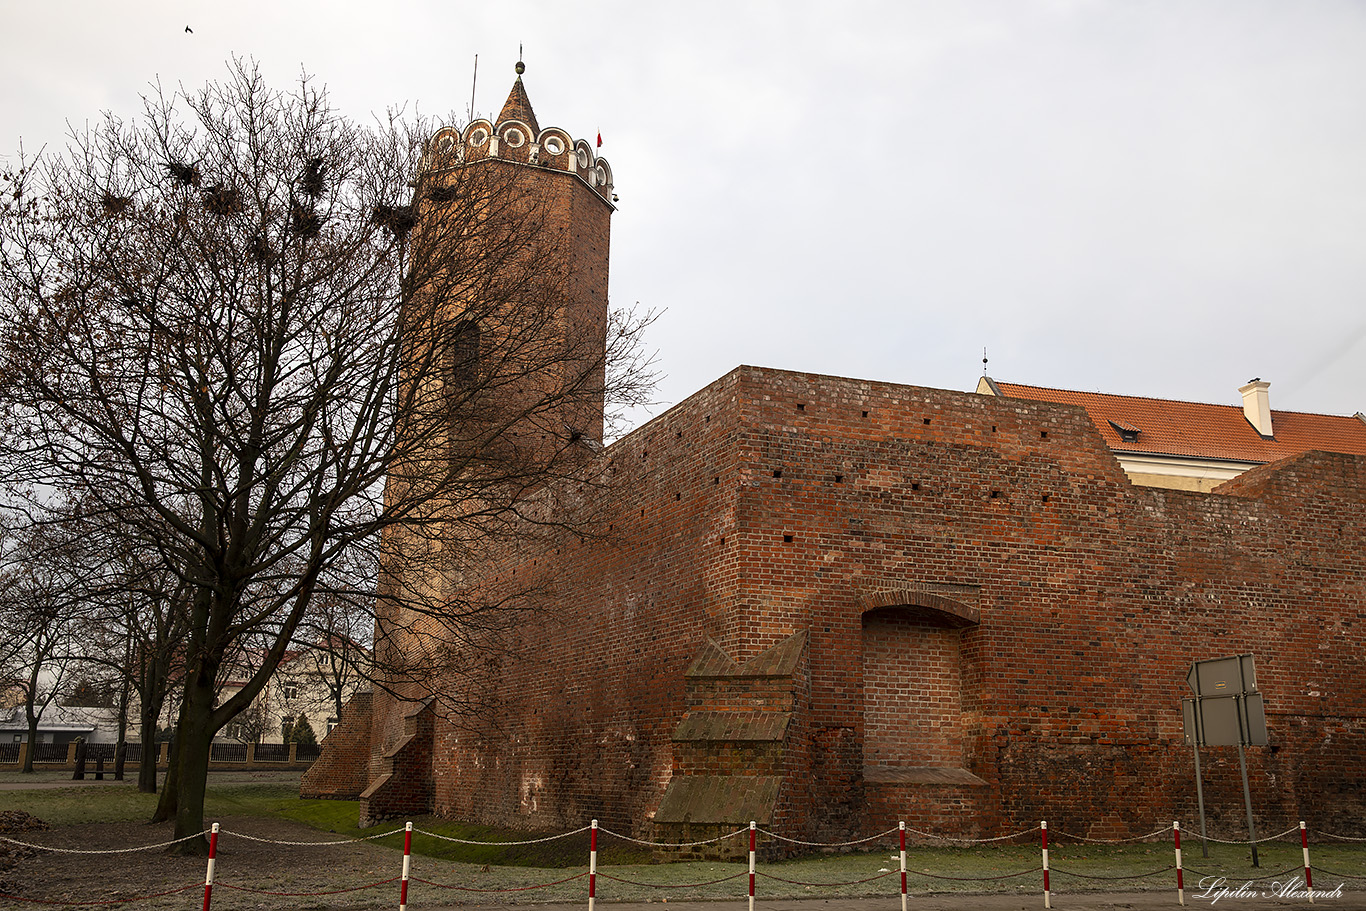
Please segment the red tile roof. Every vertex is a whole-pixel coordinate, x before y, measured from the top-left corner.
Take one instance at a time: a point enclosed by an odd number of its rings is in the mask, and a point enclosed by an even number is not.
[[[1078,405],[1085,409],[1110,448],[1117,452],[1266,463],[1311,450],[1366,455],[1366,422],[1357,416],[1340,416],[1272,410],[1273,439],[1265,440],[1247,420],[1240,405],[1218,405],[1098,393],[1090,393],[993,381],[1000,394],[1016,398]],[[1138,428],[1137,440],[1123,440],[1117,427]]]

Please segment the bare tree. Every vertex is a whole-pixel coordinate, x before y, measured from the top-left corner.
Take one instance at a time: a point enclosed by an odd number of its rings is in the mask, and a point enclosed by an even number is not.
[[[193,93],[155,93],[135,123],[109,116],[60,155],[19,164],[0,190],[1,422],[4,468],[36,489],[82,489],[87,519],[148,555],[185,591],[185,633],[178,641],[182,674],[174,757],[157,816],[176,819],[176,838],[201,833],[210,740],[253,702],[299,634],[321,589],[360,591],[334,571],[381,537],[431,568],[430,579],[456,579],[482,540],[569,521],[546,510],[544,490],[580,473],[592,450],[566,417],[634,399],[645,387],[638,352],[639,320],[582,328],[564,313],[571,265],[533,196],[518,191],[535,169],[461,167],[424,143],[431,130],[392,119],[366,130],[337,115],[308,79],[287,93],[268,88],[253,67],[237,63],[227,81]],[[429,635],[495,614],[505,605],[467,599],[453,612],[444,581],[387,593],[427,619]],[[223,661],[248,637],[265,643],[259,666],[232,697],[218,701]],[[471,346],[468,328],[476,319],[483,330]]]
[[[314,685],[308,688],[310,703],[302,707],[316,717],[330,717],[339,720],[348,695],[368,681],[370,673],[370,649],[366,644],[373,634],[374,622],[372,605],[357,602],[330,591],[318,597],[297,641],[299,656],[294,662]]]
[[[66,692],[77,660],[72,634],[81,585],[72,560],[71,542],[63,538],[61,528],[19,520],[19,527],[10,535],[4,552],[0,597],[0,640],[6,641],[11,676],[21,682],[29,748],[21,771],[32,774],[38,726],[48,707]]]
[[[137,738],[142,750],[138,773],[138,790],[145,793],[157,792],[157,731],[169,697],[182,676],[184,655],[183,640],[187,630],[191,585],[165,565],[158,552],[137,538],[120,534],[109,537],[110,527],[84,527],[83,539],[98,553],[98,566],[91,568],[92,588],[87,597],[90,607],[84,620],[91,641],[103,645],[89,657],[121,677],[118,744],[126,742],[128,714],[135,697]]]

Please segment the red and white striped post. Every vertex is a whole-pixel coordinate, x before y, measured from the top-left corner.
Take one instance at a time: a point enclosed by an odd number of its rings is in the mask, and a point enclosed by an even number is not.
[[[749,911],[753,911],[754,907],[756,868],[756,822],[751,820],[749,830],[749,876],[748,905]]]
[[[1048,847],[1047,824],[1046,820],[1041,821],[1042,866],[1044,897],[1044,902],[1045,908],[1051,908],[1051,899],[1049,877],[1049,852]]]
[[[404,852],[403,856],[401,882],[399,911],[406,911],[408,886],[410,877],[412,822],[406,822],[405,827]]]
[[[906,860],[906,822],[900,821],[899,828],[900,880],[901,902],[902,911],[907,911],[907,883]]]
[[[595,886],[597,863],[597,850],[598,820],[592,819],[590,830],[590,865],[588,881],[589,894],[588,901],[589,911],[593,911],[595,900]]]
[[[1305,882],[1308,893],[1309,902],[1313,904],[1312,877],[1307,838],[1307,830],[1304,821],[1300,821],[1299,824],[1302,845],[1305,876]]]
[[[1175,857],[1176,877],[1178,889],[1178,900],[1180,905],[1184,906],[1184,892],[1180,826],[1179,821],[1174,821],[1173,825],[1175,852]]]
[[[206,874],[204,898],[203,903],[203,911],[209,911],[214,873],[216,854],[216,846],[219,830],[219,823],[214,823],[211,828]]]

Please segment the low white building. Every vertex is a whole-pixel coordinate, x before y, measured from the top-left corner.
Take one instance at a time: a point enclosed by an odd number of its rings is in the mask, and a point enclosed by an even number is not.
[[[36,743],[66,744],[81,736],[88,743],[116,743],[118,728],[117,709],[77,706],[63,706],[53,703],[45,709],[38,724]],[[28,725],[24,707],[20,705],[11,708],[7,717],[0,720],[0,743],[20,743],[28,741]]]

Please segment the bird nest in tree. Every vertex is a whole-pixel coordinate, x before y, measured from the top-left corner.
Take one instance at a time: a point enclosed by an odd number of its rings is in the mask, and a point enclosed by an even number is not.
[[[213,214],[224,216],[235,214],[241,211],[243,207],[240,192],[234,188],[221,185],[214,185],[203,191],[203,200],[206,210]]]
[[[268,263],[274,259],[274,252],[267,240],[262,235],[258,235],[251,240],[248,252],[253,261],[260,263]]]
[[[101,200],[102,206],[107,214],[116,215],[123,213],[131,203],[131,197],[114,195],[110,193],[103,193]]]
[[[305,195],[312,199],[316,199],[322,195],[325,185],[323,177],[324,163],[323,158],[310,158],[307,163],[303,174],[300,179],[300,186]]]
[[[393,232],[397,237],[402,238],[414,228],[417,221],[416,216],[411,206],[399,206],[379,205],[375,207],[374,216],[375,223]]]
[[[290,231],[297,236],[305,238],[314,238],[320,234],[322,223],[321,219],[314,211],[296,203],[292,208],[290,219]]]
[[[427,194],[428,198],[435,202],[442,203],[454,202],[458,197],[459,193],[457,187],[453,185],[438,185],[430,189]]]
[[[167,162],[164,167],[169,176],[185,187],[199,186],[201,179],[201,175],[197,165],[180,162],[172,160]]]

